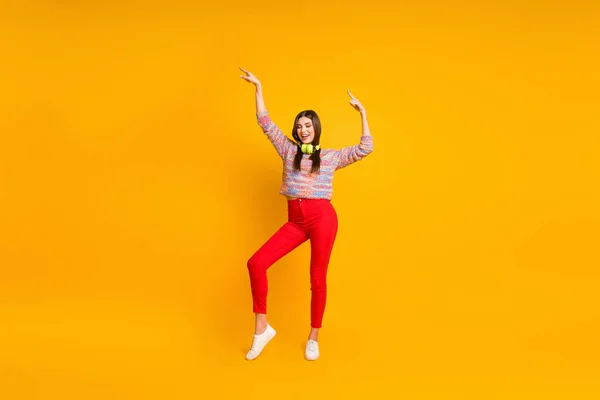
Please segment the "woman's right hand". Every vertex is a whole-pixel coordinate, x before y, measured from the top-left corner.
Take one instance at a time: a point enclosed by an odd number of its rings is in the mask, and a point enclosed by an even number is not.
[[[250,72],[245,70],[240,67],[240,70],[244,72],[247,75],[240,75],[240,77],[248,82],[253,83],[258,89],[261,85],[261,84],[259,80]]]

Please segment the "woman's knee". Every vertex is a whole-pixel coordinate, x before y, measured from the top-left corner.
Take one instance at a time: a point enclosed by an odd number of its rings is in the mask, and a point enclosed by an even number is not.
[[[266,269],[266,266],[264,262],[262,262],[260,258],[256,256],[252,256],[247,262],[247,267],[250,273],[255,273],[260,272]]]
[[[326,292],[327,288],[327,284],[326,279],[325,277],[313,277],[315,278],[311,278],[311,290],[314,292]]]

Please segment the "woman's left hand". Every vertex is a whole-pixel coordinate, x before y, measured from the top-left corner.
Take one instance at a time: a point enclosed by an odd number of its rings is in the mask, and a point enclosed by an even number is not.
[[[348,88],[348,93],[351,98],[350,103],[354,108],[362,114],[366,113],[364,108],[358,99],[356,99],[350,92]]]

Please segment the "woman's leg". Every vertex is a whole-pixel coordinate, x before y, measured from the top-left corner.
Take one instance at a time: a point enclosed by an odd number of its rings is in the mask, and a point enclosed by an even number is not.
[[[286,222],[283,226],[272,235],[256,252],[247,262],[253,299],[253,311],[259,315],[256,320],[257,324],[266,322],[268,285],[267,269],[284,256],[296,248],[301,244],[308,240],[308,236],[297,224],[290,222]]]
[[[311,297],[311,331],[309,336],[309,340],[318,341],[318,331],[321,327],[327,298],[327,281],[326,279],[328,267],[338,228],[338,224],[337,215],[333,207],[330,203],[324,203],[322,214],[317,223],[311,229],[309,233],[311,244],[311,263],[310,267]]]
[[[246,356],[246,359],[252,360],[258,357],[268,342],[275,336],[276,332],[268,323],[266,315],[267,307],[268,282],[267,277],[267,269],[278,260],[290,252],[308,239],[308,235],[297,225],[291,222],[287,222],[268,240],[267,240],[247,262],[251,285],[253,300],[253,310],[255,313],[255,331],[252,345]]]
[[[338,225],[337,215],[332,205],[327,201],[321,208],[319,217],[309,231],[311,243],[311,262],[310,271],[311,289],[312,293],[311,298],[311,330],[306,344],[305,353],[306,360],[317,360],[320,356],[318,340],[318,334],[321,327],[324,313],[327,295],[327,287],[326,278],[329,261],[337,233]]]

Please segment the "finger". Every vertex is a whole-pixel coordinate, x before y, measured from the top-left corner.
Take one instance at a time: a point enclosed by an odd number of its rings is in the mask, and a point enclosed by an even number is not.
[[[351,93],[349,89],[347,89],[349,95],[352,99],[356,99],[355,98]]]
[[[240,67],[239,68],[239,69],[248,75],[250,75],[252,74],[248,71]]]

